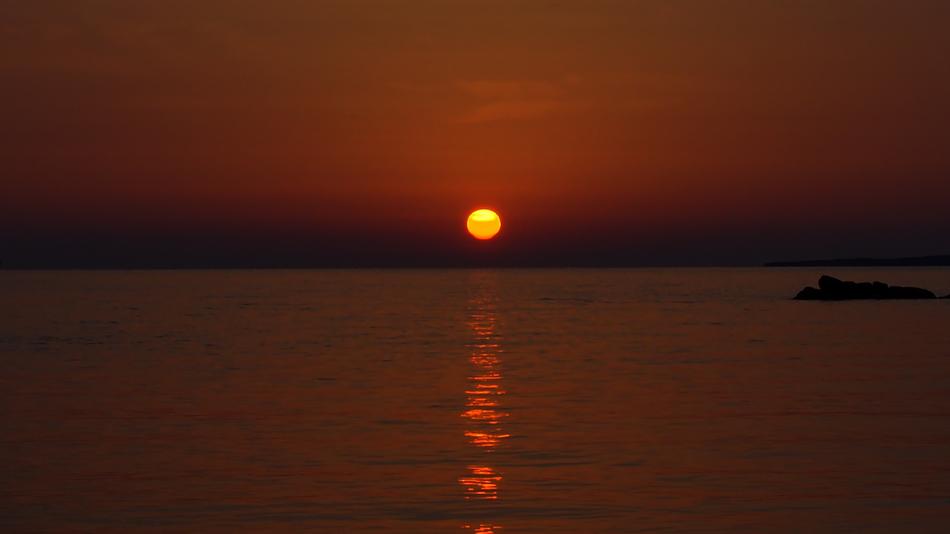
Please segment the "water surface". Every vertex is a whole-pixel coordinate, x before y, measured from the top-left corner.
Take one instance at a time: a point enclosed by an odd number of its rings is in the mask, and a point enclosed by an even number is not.
[[[507,270],[0,272],[0,424],[0,528],[25,531],[236,531],[457,532],[821,531],[940,532],[950,517],[950,301],[796,302],[788,298],[822,271],[803,269],[704,269],[588,270]],[[839,277],[922,286],[950,294],[950,269],[834,269]]]

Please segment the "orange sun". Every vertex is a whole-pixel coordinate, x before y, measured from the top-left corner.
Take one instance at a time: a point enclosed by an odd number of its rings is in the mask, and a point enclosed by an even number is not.
[[[477,239],[482,240],[486,240],[491,239],[497,235],[501,227],[501,221],[499,215],[495,212],[489,209],[478,209],[469,215],[467,221],[467,228],[470,234]]]

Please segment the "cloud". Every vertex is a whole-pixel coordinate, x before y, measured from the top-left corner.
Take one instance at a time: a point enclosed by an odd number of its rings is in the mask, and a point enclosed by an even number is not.
[[[555,100],[508,100],[483,104],[462,115],[460,122],[473,124],[506,120],[526,120],[543,118],[557,112],[566,107],[563,102]]]
[[[458,82],[457,87],[470,102],[471,107],[458,118],[459,122],[471,124],[511,120],[536,120],[583,107],[581,103],[568,91],[577,81],[570,79],[563,82],[508,80],[471,80]]]
[[[516,99],[528,97],[542,97],[549,98],[562,96],[564,92],[563,88],[558,84],[545,81],[516,81],[494,80],[477,80],[475,81],[462,81],[457,84],[463,92],[475,97],[490,99]]]

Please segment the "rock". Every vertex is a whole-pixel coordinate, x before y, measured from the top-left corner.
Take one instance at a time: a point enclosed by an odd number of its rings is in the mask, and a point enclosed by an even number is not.
[[[925,289],[913,287],[890,286],[888,293],[888,298],[899,299],[933,299],[937,296],[932,292]]]
[[[810,286],[807,286],[798,293],[795,298],[797,300],[821,300],[822,292],[821,290]]]
[[[845,286],[844,282],[836,278],[826,275],[822,275],[819,280],[818,284],[821,291],[828,292],[834,292],[843,291]]]
[[[862,282],[844,281],[824,274],[819,280],[819,288],[805,287],[795,296],[795,300],[840,300],[873,299],[883,300],[890,299],[933,299],[937,296],[930,291],[925,289],[914,287],[890,286],[882,282],[877,281],[871,282]]]

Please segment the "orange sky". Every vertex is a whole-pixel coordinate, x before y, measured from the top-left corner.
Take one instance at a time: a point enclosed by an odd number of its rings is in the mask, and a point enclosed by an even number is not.
[[[813,255],[924,254],[950,250],[950,149],[950,31],[950,3],[943,1],[644,1],[339,0],[225,1],[41,0],[11,3],[0,10],[0,223],[8,248],[34,262],[69,262],[69,255],[42,254],[44,238],[60,244],[80,236],[104,250],[119,236],[128,242],[160,235],[174,256],[176,238],[249,235],[325,247],[326,255],[302,260],[328,264],[347,251],[330,246],[348,239],[386,254],[409,245],[421,257],[465,257],[464,216],[471,207],[489,206],[501,210],[507,224],[498,250],[517,250],[523,260],[594,251],[608,259],[615,250],[643,250],[629,261],[706,263],[709,243],[728,251],[713,260],[728,263]]]

